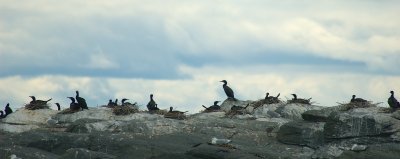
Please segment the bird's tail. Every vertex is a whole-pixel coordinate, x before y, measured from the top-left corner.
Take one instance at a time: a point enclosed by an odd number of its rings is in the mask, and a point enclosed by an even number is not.
[[[280,95],[280,92],[276,97],[277,99]]]
[[[202,105],[202,107],[205,107],[203,108],[208,109],[206,106]]]
[[[52,100],[52,98],[51,98],[46,101],[47,102],[48,102]]]

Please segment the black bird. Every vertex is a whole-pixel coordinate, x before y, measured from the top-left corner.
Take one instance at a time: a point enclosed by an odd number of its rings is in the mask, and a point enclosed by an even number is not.
[[[388,99],[388,102],[389,106],[393,109],[400,108],[400,104],[394,96],[394,91],[390,91],[391,95]]]
[[[32,100],[30,103],[31,104],[43,105],[48,104],[46,103],[52,100],[52,98],[51,98],[45,101],[43,100],[36,100],[35,96],[28,96],[33,99]]]
[[[269,93],[267,91],[265,99],[268,99],[269,95]]]
[[[5,117],[12,113],[13,112],[11,108],[9,107],[9,103],[7,103],[7,105],[5,107]]]
[[[296,94],[292,94],[293,98],[292,100],[297,100],[297,95]]]
[[[367,100],[360,98],[356,98],[355,99],[356,95],[352,95],[352,98],[350,102],[357,102],[362,103],[363,102],[367,102]]]
[[[109,101],[107,105],[107,106],[112,107],[116,105],[114,104],[116,103],[112,102],[112,99],[109,99]]]
[[[117,105],[118,107],[118,99],[116,98],[114,103],[116,107]]]
[[[232,89],[228,86],[227,85],[227,81],[226,80],[221,80],[223,81],[219,81],[224,83],[223,86],[224,91],[226,94],[228,98],[236,99],[234,97],[234,93]]]
[[[220,106],[217,104],[221,101],[216,101],[215,100],[214,105],[210,106],[209,109],[214,110],[220,110]]]
[[[130,99],[124,98],[120,101],[122,102],[122,106],[133,105],[135,105],[129,102],[124,102]]]
[[[60,111],[61,109],[60,104],[59,103],[55,103],[57,107],[57,110]]]
[[[276,99],[280,96],[280,92],[276,97],[271,96],[270,97],[268,92],[267,91],[265,99],[272,98],[276,98]],[[297,96],[294,94],[296,97],[297,100]],[[293,94],[292,93],[292,95],[293,95]]]
[[[150,94],[150,100],[147,105],[148,110],[150,111],[155,110],[159,110],[159,108],[157,108],[157,104],[156,103],[153,99],[153,94]]]
[[[79,91],[76,91],[76,99],[79,105],[82,109],[83,110],[84,109],[88,109],[88,107],[85,99],[79,96]]]
[[[74,98],[72,97],[66,97],[69,98],[71,101],[70,106],[70,110],[78,111],[77,110],[79,111],[81,107],[80,106],[78,103],[76,103]]]
[[[219,107],[218,102],[219,102],[221,101],[216,101],[215,100],[214,105],[211,106],[207,108],[207,107],[203,105],[203,107],[207,110],[211,111],[216,110],[220,110],[220,105]]]
[[[0,119],[5,118],[5,116],[2,110],[0,110]]]

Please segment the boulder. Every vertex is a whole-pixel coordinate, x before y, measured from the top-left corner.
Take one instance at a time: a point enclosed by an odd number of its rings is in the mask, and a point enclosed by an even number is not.
[[[314,148],[315,148],[324,144],[324,135],[323,131],[324,125],[326,123],[318,122],[320,123],[314,122],[297,121],[293,121],[288,123],[287,123],[280,127],[280,128],[277,135],[278,142],[279,141],[286,144],[291,144],[305,146],[303,145],[308,146]]]
[[[346,138],[351,137],[374,136],[388,136],[394,132],[398,131],[399,126],[399,122],[395,119],[390,116],[390,114],[382,113],[377,112],[375,108],[360,108],[351,111],[339,112],[333,112],[328,118],[324,128],[325,137],[330,138]]]
[[[345,159],[379,159],[377,158],[386,159],[398,159],[400,155],[400,144],[396,143],[386,143],[382,144],[379,144],[369,145],[367,149],[364,151],[359,152],[355,152],[351,150],[344,151],[338,158]]]
[[[3,124],[0,124],[0,131],[8,132],[13,133],[18,133],[25,132],[30,130],[37,129],[43,126],[48,124],[48,120],[53,116],[59,112],[57,111],[49,109],[28,110],[24,108],[21,108],[7,116],[7,118],[2,119]]]
[[[326,122],[327,120],[327,119],[332,112],[336,112],[339,111],[339,107],[337,106],[335,107],[329,107],[318,110],[309,110],[305,112],[302,114],[302,118],[307,121],[318,122]]]
[[[319,110],[323,108],[324,107],[319,106],[309,105],[304,104],[300,104],[292,103],[293,104],[289,104],[278,107],[275,111],[276,112],[280,114],[283,118],[285,118],[293,120],[303,120],[302,118],[302,114],[307,111],[310,110]]]

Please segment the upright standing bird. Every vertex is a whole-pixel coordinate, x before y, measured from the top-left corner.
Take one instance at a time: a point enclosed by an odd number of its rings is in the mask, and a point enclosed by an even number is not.
[[[157,108],[157,105],[153,98],[153,94],[150,94],[150,100],[147,105],[148,110],[150,111],[155,110],[159,110],[159,108]]]
[[[116,98],[114,103],[116,107],[117,105],[118,107],[118,99]]]
[[[70,110],[77,111],[79,111],[81,108],[79,104],[74,101],[76,100],[72,97],[66,97],[69,98],[71,101],[70,106]]]
[[[7,105],[5,107],[5,117],[12,113],[13,112],[11,108],[8,106],[11,104],[7,103]]]
[[[227,85],[227,81],[226,80],[221,80],[223,81],[219,81],[224,83],[223,86],[224,91],[226,94],[228,98],[236,99],[234,97],[234,93],[232,89],[228,86]]]
[[[390,91],[391,95],[388,99],[388,103],[391,108],[394,109],[400,108],[400,104],[394,96],[394,91]]]
[[[88,107],[85,99],[79,96],[79,91],[76,91],[76,99],[79,105],[82,109],[83,110],[84,109],[88,109]]]
[[[55,103],[57,107],[57,110],[60,111],[61,109],[60,104],[59,103]]]

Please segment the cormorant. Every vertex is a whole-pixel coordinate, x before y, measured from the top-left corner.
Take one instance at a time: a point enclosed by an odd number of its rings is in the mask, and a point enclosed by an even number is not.
[[[269,95],[269,93],[267,91],[265,99],[268,99]]]
[[[228,98],[236,99],[234,97],[234,93],[232,89],[228,86],[227,85],[227,81],[226,80],[221,80],[223,81],[219,81],[224,83],[223,86],[224,91],[226,94]]]
[[[220,106],[217,104],[221,101],[216,101],[215,100],[214,105],[210,106],[209,109],[214,110],[220,110]]]
[[[81,110],[85,109],[88,109],[88,107],[85,99],[79,96],[79,91],[76,91],[76,100],[81,108],[83,109]]]
[[[35,96],[28,96],[33,99],[32,100],[30,103],[31,104],[43,105],[48,104],[46,103],[52,100],[52,98],[51,98],[46,101],[40,100],[36,100]]]
[[[117,105],[118,107],[118,99],[116,98],[114,103],[116,107]]]
[[[151,111],[155,110],[159,110],[159,108],[157,108],[157,104],[156,103],[153,99],[153,94],[150,94],[150,100],[147,105],[148,110]]]
[[[393,109],[400,108],[400,104],[394,96],[394,91],[390,91],[391,95],[388,99],[388,102],[389,106]]]
[[[361,102],[359,103],[363,102],[367,102],[367,100],[360,98],[356,98],[355,99],[356,95],[352,95],[352,98],[350,102]]]
[[[297,100],[297,95],[296,94],[292,94],[293,98],[292,100]]]
[[[11,108],[8,106],[11,104],[7,103],[7,105],[5,107],[5,117],[12,113],[13,112]]]
[[[206,106],[202,105],[206,110],[211,111],[216,110],[220,110],[220,105],[219,107],[218,102],[221,102],[219,101],[214,101],[214,105],[211,106],[207,108]]]
[[[269,98],[276,98],[277,99],[280,95],[280,93],[277,93],[279,94],[275,97],[271,96],[270,97],[268,91],[266,94],[265,100],[267,100]],[[297,100],[297,96],[294,94],[296,97]],[[293,95],[293,94],[292,93],[292,95]]]
[[[114,104],[116,103],[112,102],[112,99],[109,99],[109,101],[107,105],[107,106],[112,107],[116,105]]]
[[[129,102],[124,102],[130,99],[124,98],[120,101],[122,102],[122,106],[133,105],[135,105]]]
[[[0,119],[5,118],[5,116],[2,110],[0,110]]]
[[[73,111],[80,110],[80,108],[81,108],[79,104],[74,101],[76,100],[72,97],[66,97],[69,98],[71,101],[70,106],[70,110],[75,110]]]
[[[57,107],[57,110],[60,111],[61,109],[60,104],[59,103],[55,103]]]

